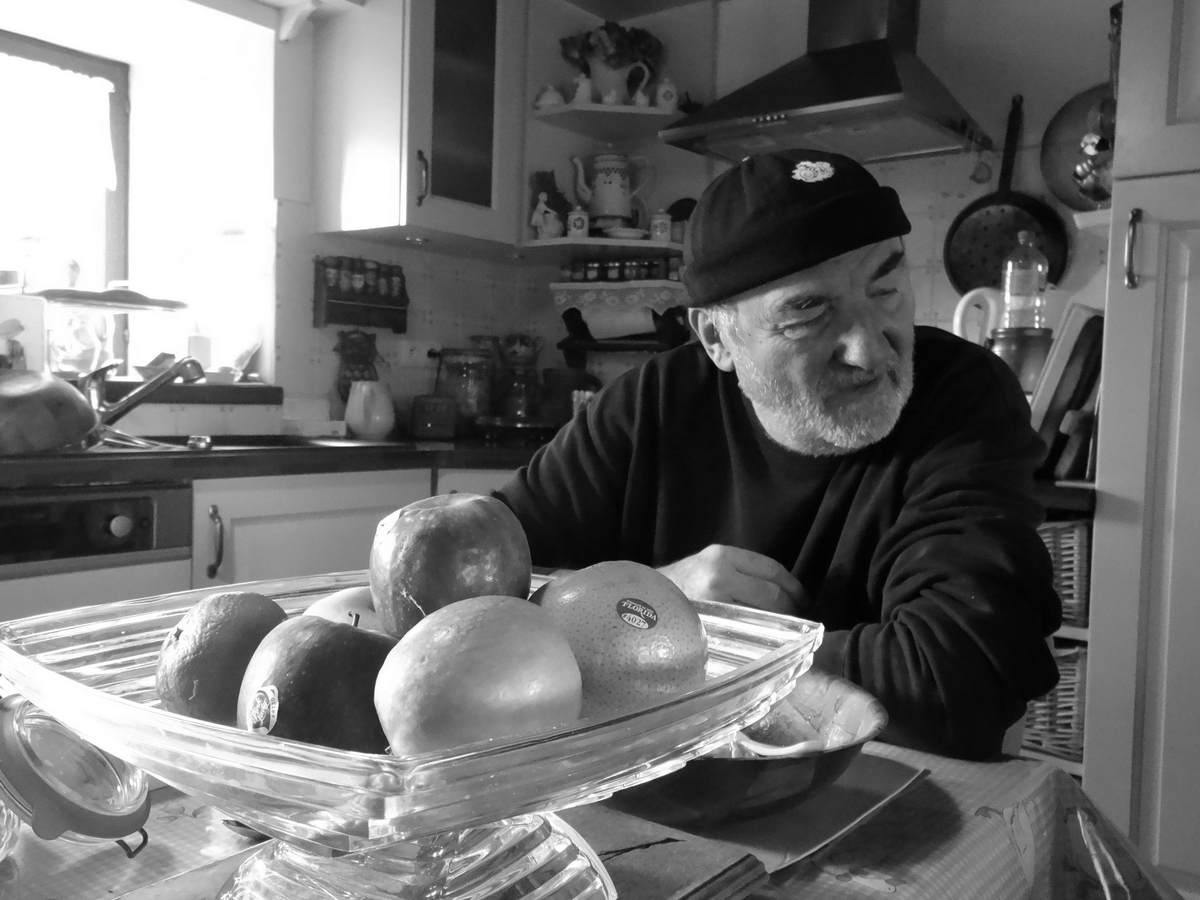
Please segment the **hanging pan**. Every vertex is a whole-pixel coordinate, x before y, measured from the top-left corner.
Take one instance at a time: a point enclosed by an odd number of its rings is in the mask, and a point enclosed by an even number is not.
[[[952,285],[960,295],[980,287],[1001,288],[1002,261],[1018,245],[1018,232],[1026,230],[1034,232],[1034,243],[1048,259],[1048,283],[1056,284],[1064,272],[1067,256],[1067,234],[1062,220],[1052,208],[1037,198],[1011,189],[1012,173],[1023,120],[1023,96],[1014,95],[1008,120],[997,190],[973,201],[955,217],[946,235],[943,251],[945,270]]]

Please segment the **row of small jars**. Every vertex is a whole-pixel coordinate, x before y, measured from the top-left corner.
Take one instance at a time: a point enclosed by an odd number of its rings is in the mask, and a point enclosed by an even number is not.
[[[390,298],[395,302],[407,299],[404,271],[400,265],[382,263],[372,260],[348,257],[325,257],[321,262],[327,291],[343,294],[354,294]]]
[[[677,257],[665,257],[660,257],[599,261],[574,260],[569,266],[564,266],[560,274],[561,280],[573,282],[616,282],[658,280],[680,280],[681,259]]]

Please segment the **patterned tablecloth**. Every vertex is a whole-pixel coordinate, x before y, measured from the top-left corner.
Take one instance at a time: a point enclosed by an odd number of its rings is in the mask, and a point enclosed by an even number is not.
[[[929,771],[864,821],[819,850],[774,872],[769,882],[752,890],[750,900],[800,900],[804,898],[909,898],[959,900],[1102,900],[1179,900],[1180,896],[1093,805],[1072,777],[1050,764],[1016,760],[987,764],[967,763],[880,744],[869,744],[868,753]],[[120,897],[126,900],[209,900],[231,870],[258,846],[223,827],[220,812],[166,788],[157,794],[148,829],[151,841],[133,860],[111,843],[85,845],[38,841],[25,827],[14,855],[0,863],[0,900],[83,900]],[[677,891],[667,891],[662,900],[687,895],[692,887],[682,883]],[[744,888],[719,894],[720,900],[746,895]]]
[[[871,751],[928,770],[930,774],[830,846],[773,874],[770,886],[756,891],[753,900],[788,898],[878,898],[882,895],[925,900],[1026,900],[1030,898],[1057,900],[1164,900],[1181,897],[1130,842],[1096,808],[1073,778],[1052,764],[1018,760],[987,764],[963,762],[875,743]]]

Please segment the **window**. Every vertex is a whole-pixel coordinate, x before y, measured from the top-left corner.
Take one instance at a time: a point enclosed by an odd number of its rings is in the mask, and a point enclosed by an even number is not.
[[[30,266],[27,288],[64,287],[74,276],[77,289],[102,290],[117,280],[147,297],[187,303],[184,311],[80,312],[74,317],[89,328],[61,326],[70,344],[96,341],[94,326],[110,343],[103,354],[82,355],[62,368],[77,369],[114,358],[125,359],[130,374],[162,353],[186,355],[190,334],[210,336],[212,368],[236,364],[260,345],[259,371],[270,376],[275,312],[274,68],[274,17],[249,0],[38,0],[0,4],[0,32],[6,32],[0,58],[23,66],[16,88],[0,74],[0,104],[5,137],[0,143],[0,291],[5,290],[5,254],[27,255],[34,242],[21,237],[46,218],[95,236],[89,256],[62,237],[37,242],[49,259],[44,275]],[[29,100],[26,73],[33,64],[87,90],[99,89],[120,118],[109,130],[111,168],[103,167],[104,149],[79,161],[72,154],[96,143],[80,139],[81,118]],[[103,205],[58,214],[33,185],[75,197],[85,193],[63,187],[106,170]],[[35,199],[24,204],[23,225],[10,210],[9,195],[22,189]],[[110,183],[122,218],[110,218],[108,195]],[[108,64],[112,71],[87,67]]]
[[[0,268],[17,274],[14,280],[31,291],[60,286],[102,291],[110,282],[124,280],[127,272],[129,121],[129,66],[6,31],[0,31],[0,121],[4,122],[5,139],[0,142],[0,194],[4,211],[0,218]]]

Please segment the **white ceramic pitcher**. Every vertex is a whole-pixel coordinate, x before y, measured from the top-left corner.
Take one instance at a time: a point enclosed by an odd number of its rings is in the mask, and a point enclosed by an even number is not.
[[[1004,305],[1002,292],[993,288],[981,287],[969,291],[960,298],[954,313],[952,327],[954,334],[981,345],[988,346],[994,330],[1000,327],[1003,320]],[[969,333],[967,318],[973,308],[984,307],[986,317],[977,336]]]
[[[345,416],[346,425],[355,437],[366,440],[382,440],[390,434],[395,423],[395,413],[390,393],[386,385],[378,381],[352,381],[349,392]]]

